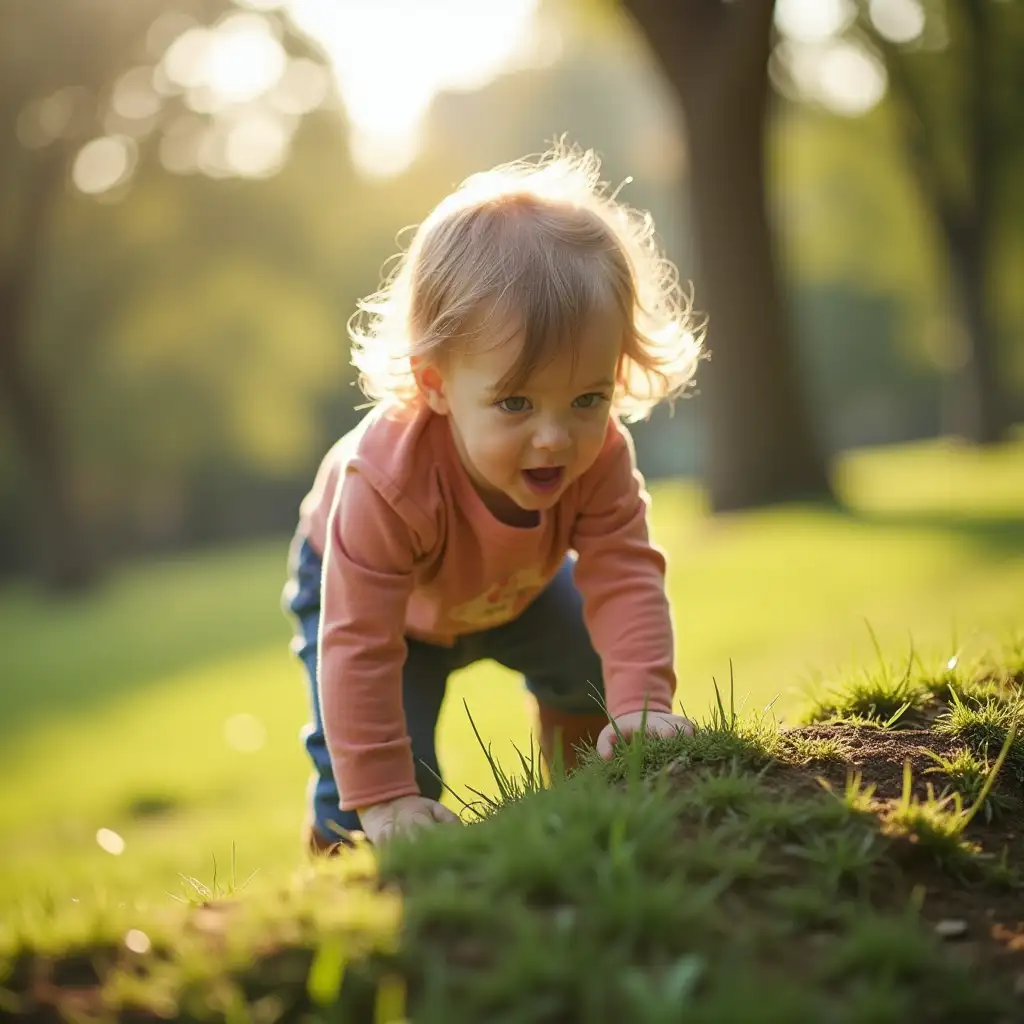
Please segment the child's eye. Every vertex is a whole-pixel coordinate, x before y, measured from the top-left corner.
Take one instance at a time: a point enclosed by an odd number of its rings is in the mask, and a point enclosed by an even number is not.
[[[520,413],[526,411],[530,408],[529,400],[521,396],[511,396],[495,402],[495,405],[504,412],[511,413]]]
[[[605,395],[599,392],[593,392],[582,395],[575,399],[573,403],[574,407],[581,409],[591,409],[596,407],[607,400]]]

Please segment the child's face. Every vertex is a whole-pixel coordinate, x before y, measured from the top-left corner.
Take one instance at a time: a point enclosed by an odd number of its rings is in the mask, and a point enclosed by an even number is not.
[[[434,411],[448,416],[460,456],[479,493],[494,515],[509,522],[530,521],[522,512],[533,513],[553,507],[569,485],[592,466],[603,445],[622,347],[623,329],[618,313],[591,317],[581,333],[576,364],[569,350],[538,371],[515,393],[500,393],[496,387],[516,363],[522,341],[515,337],[507,344],[458,355],[444,370],[429,368],[420,374],[421,388]]]

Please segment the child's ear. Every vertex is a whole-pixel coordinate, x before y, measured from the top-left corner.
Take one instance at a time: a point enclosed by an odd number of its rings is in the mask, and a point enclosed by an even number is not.
[[[449,405],[445,394],[443,378],[438,368],[432,364],[419,359],[414,359],[412,367],[418,389],[420,393],[432,411],[440,415],[447,415],[449,411]]]

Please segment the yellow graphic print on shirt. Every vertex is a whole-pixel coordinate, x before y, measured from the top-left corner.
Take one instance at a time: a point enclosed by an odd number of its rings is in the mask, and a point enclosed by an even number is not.
[[[451,609],[448,615],[451,619],[479,629],[487,628],[511,621],[531,597],[547,582],[536,566],[501,577],[483,594]]]

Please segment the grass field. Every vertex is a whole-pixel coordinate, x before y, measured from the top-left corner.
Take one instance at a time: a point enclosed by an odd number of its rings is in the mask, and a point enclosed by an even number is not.
[[[576,773],[544,783],[533,759],[512,780],[490,762],[502,795],[461,825],[446,825],[386,844],[379,856],[365,843],[297,870],[269,872],[249,886],[194,884],[188,900],[39,907],[14,922],[0,918],[0,1013],[12,1021],[85,1023],[376,1024],[602,1024],[608,1022],[715,1024],[1008,1024],[1020,1020],[1024,966],[1024,835],[1024,632],[980,659],[943,665],[938,672],[876,663],[850,676],[808,712],[806,725],[784,728],[761,716],[739,717],[727,692],[689,736],[621,742],[609,763],[590,753]]]
[[[301,862],[298,835],[307,770],[297,734],[305,718],[304,683],[287,650],[289,627],[278,606],[287,543],[276,542],[126,568],[84,603],[52,603],[21,587],[0,593],[0,918],[16,919],[77,901],[161,904],[182,891],[181,874],[212,883],[214,858],[223,883],[235,846],[238,876],[288,872]],[[711,519],[703,514],[699,490],[680,483],[654,486],[654,534],[670,555],[670,587],[678,633],[679,692],[686,710],[700,717],[711,704],[713,678],[725,683],[733,668],[737,698],[753,710],[777,698],[773,711],[785,717],[800,703],[802,688],[823,688],[842,668],[874,658],[868,622],[887,656],[906,658],[911,636],[924,662],[940,666],[953,652],[997,645],[1024,621],[1024,445],[982,454],[932,444],[846,457],[838,479],[848,509],[789,508]],[[499,760],[512,764],[511,742],[528,743],[528,709],[517,679],[492,665],[481,665],[454,676],[440,731],[442,764],[450,785],[494,791],[494,783],[462,708],[463,697]]]

